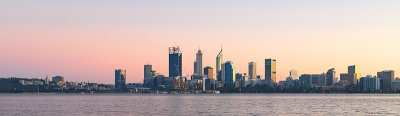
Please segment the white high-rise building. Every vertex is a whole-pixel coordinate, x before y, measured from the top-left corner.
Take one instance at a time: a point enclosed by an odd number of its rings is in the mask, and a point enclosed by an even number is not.
[[[49,80],[47,76],[46,75],[45,83],[46,85],[49,84]]]
[[[199,75],[203,75],[202,70],[203,70],[202,65],[202,54],[201,50],[198,50],[197,54],[196,52],[196,60],[194,64],[194,74]]]
[[[291,70],[290,71],[290,78],[294,80],[299,79],[299,77],[297,72],[298,71],[293,69]]]

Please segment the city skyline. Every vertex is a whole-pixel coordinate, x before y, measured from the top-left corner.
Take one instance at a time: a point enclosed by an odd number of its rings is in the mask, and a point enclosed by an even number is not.
[[[373,1],[354,2],[338,1],[321,1],[313,0],[308,2],[302,1],[255,1],[243,3],[238,1],[210,2],[205,1],[185,2],[173,2],[159,1],[163,3],[155,5],[148,1],[126,1],[130,3],[118,1],[96,1],[96,5],[87,6],[91,1],[74,2],[58,1],[34,2],[2,1],[0,7],[4,10],[0,11],[0,31],[4,32],[0,36],[0,77],[15,77],[42,78],[60,75],[71,81],[87,81],[114,84],[114,69],[127,69],[126,82],[143,82],[143,65],[151,64],[153,69],[164,75],[168,75],[168,59],[167,48],[173,46],[180,46],[183,55],[182,64],[182,76],[192,75],[197,49],[201,46],[203,67],[210,66],[214,68],[214,75],[217,67],[215,58],[219,51],[222,43],[224,52],[223,61],[234,61],[236,72],[241,73],[248,73],[248,62],[253,61],[258,64],[256,68],[257,75],[264,76],[264,60],[268,58],[277,58],[277,81],[284,80],[288,77],[291,69],[297,70],[299,74],[318,74],[334,67],[337,75],[348,72],[347,66],[356,65],[360,67],[361,78],[367,75],[378,75],[375,73],[385,70],[395,70],[398,76],[400,71],[400,55],[395,52],[400,48],[399,43],[400,17],[396,11],[400,11],[398,5],[400,1],[387,1],[383,2]]]

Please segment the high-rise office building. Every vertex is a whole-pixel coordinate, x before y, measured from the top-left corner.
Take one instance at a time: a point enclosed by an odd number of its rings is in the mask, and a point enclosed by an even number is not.
[[[254,79],[258,77],[255,76],[257,76],[256,71],[256,63],[254,62],[250,62],[249,64],[249,68],[248,71],[250,72],[248,72],[250,79]]]
[[[235,76],[236,77],[235,81],[237,81],[242,80],[244,76],[243,75],[242,73],[236,73]]]
[[[300,86],[307,88],[309,88],[325,86],[326,82],[325,83],[326,74],[324,73],[320,74],[304,74],[299,77],[299,82]]]
[[[194,71],[193,69],[194,73],[192,74],[197,75],[197,69],[198,71],[197,66],[197,62],[195,60],[194,65]]]
[[[380,79],[375,76],[375,77],[370,76],[372,75],[368,75],[365,77],[360,78],[359,85],[360,89],[366,91],[366,90],[370,90],[374,91],[376,90],[380,90]]]
[[[225,71],[225,64],[222,64],[221,68],[222,68],[220,72],[220,76],[222,84],[226,83],[225,82],[225,74],[226,76]]]
[[[359,66],[355,65],[351,65],[353,66],[348,66],[348,72],[349,74],[354,73],[356,74],[356,78],[358,79],[362,78],[360,76]]]
[[[143,84],[147,87],[149,87],[151,84],[152,79],[153,75],[152,65],[144,65],[144,83]]]
[[[355,73],[343,73],[341,74],[340,75],[340,80],[343,81],[347,81],[352,85],[357,85],[357,74]]]
[[[225,78],[224,85],[227,87],[232,87],[232,88],[236,86],[234,86],[236,77],[235,68],[233,62],[229,61],[227,62],[226,62],[224,66],[225,70],[224,69],[225,73],[224,78]]]
[[[382,89],[381,87],[382,90],[392,89],[392,82],[394,82],[395,78],[395,72],[392,70],[388,70],[380,72],[377,73],[378,79],[379,77],[382,81],[381,85]]]
[[[60,83],[58,82],[64,83],[64,77],[60,76],[54,76],[56,77],[52,77],[52,81],[55,83]]]
[[[152,77],[152,73],[153,69],[152,71],[152,65],[144,65],[144,78],[151,78]]]
[[[170,47],[169,50],[169,77],[178,77],[182,76],[182,52],[181,52],[179,47],[177,46],[175,47]]]
[[[208,66],[204,68],[204,75],[209,79],[214,79],[213,76],[213,68],[209,66]]]
[[[223,76],[222,78],[223,74],[223,70],[222,72],[223,67],[223,63],[222,65],[223,59],[223,52],[222,47],[219,53],[216,58],[216,69],[217,81],[222,81],[220,82],[224,81]]]
[[[199,75],[203,75],[202,70],[203,70],[202,65],[202,54],[201,50],[198,50],[197,54],[196,52],[196,60],[194,64],[194,74]]]
[[[292,69],[291,71],[290,69],[290,76],[289,77],[293,80],[298,80],[299,78],[297,71],[297,70]]]
[[[45,84],[49,84],[49,80],[47,76],[46,75]]]
[[[276,59],[265,59],[265,79],[268,80],[272,80],[273,83],[276,83]]]
[[[123,89],[126,88],[126,70],[118,69],[116,69],[115,72],[115,88],[119,89]]]
[[[326,81],[326,85],[330,86],[333,85],[336,74],[335,68],[332,68],[328,70],[327,73]]]

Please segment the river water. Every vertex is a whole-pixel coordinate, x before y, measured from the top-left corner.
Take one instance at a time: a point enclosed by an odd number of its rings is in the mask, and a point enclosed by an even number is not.
[[[36,115],[40,116],[89,115],[97,116],[124,115],[172,115],[176,116],[207,115],[270,115],[274,116],[279,115],[313,115],[317,116],[326,115],[400,115],[400,94],[0,94],[0,116],[21,115],[26,116]]]

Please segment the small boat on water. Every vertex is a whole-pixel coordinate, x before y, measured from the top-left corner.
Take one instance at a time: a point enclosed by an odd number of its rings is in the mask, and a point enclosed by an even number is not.
[[[220,91],[215,91],[212,93],[216,94],[220,94]]]

